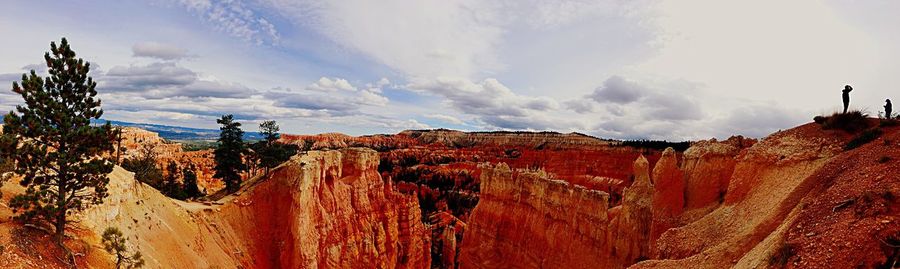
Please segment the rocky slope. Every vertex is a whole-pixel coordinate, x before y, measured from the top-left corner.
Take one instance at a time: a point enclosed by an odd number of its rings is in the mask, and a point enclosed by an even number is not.
[[[473,212],[462,242],[460,268],[495,268],[500,265],[511,268],[540,268],[549,267],[572,268],[770,268],[791,267],[804,268],[890,268],[898,259],[897,244],[900,240],[896,192],[900,186],[899,168],[897,162],[899,131],[896,127],[883,127],[884,136],[858,149],[846,151],[843,146],[856,135],[809,124],[771,135],[758,143],[740,138],[698,143],[685,153],[680,166],[673,152],[666,152],[649,173],[651,165],[640,157],[634,163],[635,181],[624,190],[621,205],[591,212],[606,212],[606,217],[595,217],[588,234],[578,223],[580,212],[603,200],[585,201],[579,198],[556,201],[551,199],[560,188],[570,195],[580,192],[580,186],[569,184],[549,184],[556,181],[550,176],[524,171],[484,170],[482,176],[482,199]],[[567,242],[589,252],[570,256],[573,250],[559,242]],[[528,184],[506,174],[531,174]],[[606,240],[596,233],[607,233]],[[515,186],[502,188],[490,186]]]

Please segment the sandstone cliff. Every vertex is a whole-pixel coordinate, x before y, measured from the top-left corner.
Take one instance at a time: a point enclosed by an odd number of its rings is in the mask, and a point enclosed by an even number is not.
[[[605,224],[607,220],[608,195],[602,192],[590,190],[558,180],[548,179],[547,173],[511,170],[505,163],[493,167],[484,167],[481,176],[482,192],[480,202],[473,212],[464,234],[459,256],[459,268],[605,268],[610,264]]]
[[[133,127],[122,127],[121,144],[116,145],[117,150],[121,146],[121,152],[114,153],[122,160],[142,155],[146,147],[153,151],[157,156],[158,165],[163,172],[167,172],[165,168],[171,160],[183,168],[192,163],[195,167],[199,189],[211,194],[225,187],[220,180],[213,179],[215,165],[212,150],[184,151],[181,144],[165,140],[156,133]]]
[[[816,125],[806,125],[795,129],[774,134],[739,154],[721,206],[693,222],[681,227],[671,229],[661,235],[657,244],[659,258],[668,260],[648,261],[637,264],[635,268],[718,268],[734,266],[742,257],[749,258],[748,252],[768,237],[780,234],[780,227],[785,227],[791,223],[794,210],[802,197],[809,194],[813,186],[821,183],[811,176],[833,157],[841,152],[841,136],[821,131]],[[754,259],[765,259],[758,255],[753,255]]]
[[[681,167],[684,172],[685,190],[685,203],[686,209],[695,209],[718,205],[722,200],[726,191],[737,161],[735,157],[745,148],[754,144],[756,140],[740,137],[734,137],[720,142],[715,140],[696,142],[685,153]]]
[[[222,205],[179,202],[163,197],[160,193],[131,179],[131,174],[117,168],[112,177],[111,195],[104,204],[83,213],[83,226],[92,231],[100,231],[108,226],[118,226],[143,253],[150,268],[232,268],[241,265],[247,268],[427,268],[430,261],[427,229],[422,222],[417,199],[395,192],[385,184],[375,169],[378,163],[377,152],[365,149],[346,149],[341,151],[313,152],[294,158],[273,171],[269,178],[252,181],[234,197],[225,198]]]
[[[617,258],[616,268],[630,264],[650,257],[650,235],[653,216],[652,212],[653,200],[655,190],[650,181],[649,165],[646,159],[641,155],[634,163],[633,167],[635,178],[631,186],[624,189],[622,205],[617,210],[617,214],[610,229],[614,231],[610,236],[612,243],[611,254]]]
[[[652,225],[650,231],[650,238],[649,245],[651,249],[651,254],[655,253],[656,240],[660,237],[661,234],[671,228],[679,226],[679,219],[684,209],[685,191],[685,185],[682,172],[678,167],[678,161],[675,153],[672,148],[668,148],[663,152],[662,156],[652,171],[652,180],[655,191],[652,200]]]
[[[884,137],[857,149],[845,151],[842,146],[855,135],[810,124],[774,134],[761,141],[738,138],[697,142],[684,153],[612,146],[573,135],[529,133],[468,133],[412,131],[392,136],[351,137],[342,135],[304,136],[299,140],[311,147],[338,148],[342,150],[313,151],[295,158],[273,171],[269,178],[252,178],[238,194],[207,204],[174,201],[130,179],[131,174],[118,169],[112,174],[111,195],[104,205],[85,212],[73,233],[86,243],[71,244],[83,255],[78,264],[102,268],[111,266],[94,232],[113,225],[124,229],[131,243],[144,253],[151,268],[454,268],[808,268],[889,267],[897,258],[900,230],[896,193],[900,192],[900,147],[899,127],[883,127]],[[0,253],[3,268],[61,267],[62,263],[46,262],[47,250],[15,240],[32,236],[8,230],[17,224],[5,220],[11,212],[0,203],[0,244],[11,246]],[[346,147],[355,145],[369,145],[381,152]],[[4,194],[22,191],[7,183]]]

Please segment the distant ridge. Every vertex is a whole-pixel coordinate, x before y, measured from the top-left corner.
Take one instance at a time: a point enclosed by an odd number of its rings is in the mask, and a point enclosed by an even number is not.
[[[218,139],[219,133],[219,129],[207,129],[184,127],[154,124],[126,122],[120,121],[108,121],[113,125],[117,126],[132,127],[139,128],[158,133],[163,138],[169,140],[214,140]],[[243,138],[244,140],[260,140],[264,137],[258,132],[245,132]],[[94,123],[101,124],[105,124],[107,120],[98,120]]]

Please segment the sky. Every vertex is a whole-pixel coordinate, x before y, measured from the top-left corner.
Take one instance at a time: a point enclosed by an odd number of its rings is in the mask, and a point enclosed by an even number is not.
[[[840,91],[846,83],[853,86],[851,106],[877,116],[886,98],[900,98],[900,35],[896,35],[900,1],[850,1],[590,0],[381,0],[295,0],[228,0],[62,1],[0,1],[0,37],[0,111],[11,111],[22,99],[8,89],[25,72],[47,73],[41,61],[51,42],[66,37],[78,55],[91,63],[106,119],[214,129],[216,117],[231,113],[250,131],[262,120],[278,120],[283,132],[299,134],[338,132],[354,135],[394,133],[407,129],[444,128],[464,130],[546,130],[584,133],[606,138],[688,140],[728,137],[732,135],[759,137],[811,121],[812,117],[841,109]]]

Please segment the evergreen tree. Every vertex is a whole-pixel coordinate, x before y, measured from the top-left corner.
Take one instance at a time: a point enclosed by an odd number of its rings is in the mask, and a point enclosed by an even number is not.
[[[288,145],[278,142],[280,136],[279,132],[279,127],[275,121],[265,121],[260,124],[260,131],[266,139],[253,145],[254,152],[259,156],[260,165],[265,169],[265,174],[267,175],[270,169],[275,167],[286,161],[298,151],[298,147],[295,145]]]
[[[145,264],[141,254],[138,250],[129,256],[126,245],[126,238],[118,228],[112,227],[108,227],[102,235],[102,242],[106,251],[116,257],[116,268],[120,269],[123,265],[127,268],[140,268]]]
[[[167,166],[166,170],[167,174],[164,181],[162,188],[162,192],[167,196],[173,198],[182,200],[187,198],[183,190],[182,184],[177,180],[180,175],[180,169],[178,169],[178,165],[174,161],[170,161]]]
[[[194,198],[202,196],[202,195],[197,184],[197,176],[195,172],[196,168],[193,163],[189,165],[182,170],[183,180],[183,190],[186,196],[190,198]]]
[[[7,173],[15,170],[15,167],[13,163],[4,158],[0,158],[0,185],[1,187],[3,183],[8,180],[8,176]],[[2,197],[2,192],[0,192],[0,197]]]
[[[218,147],[214,151],[214,157],[216,162],[214,178],[219,178],[225,183],[226,189],[230,192],[234,192],[239,189],[241,181],[241,172],[247,170],[247,166],[244,164],[242,156],[245,150],[245,146],[242,139],[243,132],[240,128],[241,124],[233,121],[233,115],[223,115],[222,118],[217,120],[217,123],[222,125],[220,135]]]
[[[58,45],[51,41],[51,51],[43,55],[50,76],[42,79],[33,69],[29,75],[22,74],[21,85],[13,81],[12,90],[23,98],[24,104],[19,106],[4,117],[3,135],[0,139],[0,156],[16,162],[15,172],[23,177],[20,184],[26,188],[24,193],[13,198],[9,205],[15,212],[19,212],[18,219],[39,224],[48,223],[55,227],[54,240],[62,247],[68,214],[102,202],[107,195],[108,174],[114,167],[112,154],[116,133],[109,123],[101,126],[91,126],[91,120],[97,120],[102,116],[101,101],[97,99],[96,82],[89,76],[90,64],[77,57],[64,37]]]
[[[127,149],[122,147],[123,136],[122,138],[123,128],[120,126],[115,127],[115,128],[117,136],[116,137],[115,162],[117,165],[121,165],[121,156],[126,150]]]
[[[264,121],[260,124],[259,128],[261,133],[264,137],[266,143],[270,145],[272,144],[280,138],[279,132],[280,128],[274,120],[270,120],[268,121]]]

